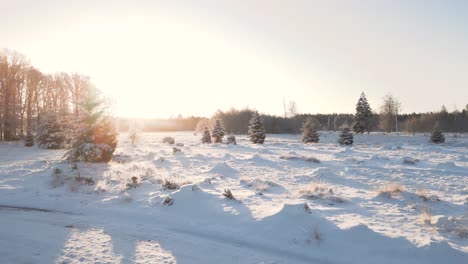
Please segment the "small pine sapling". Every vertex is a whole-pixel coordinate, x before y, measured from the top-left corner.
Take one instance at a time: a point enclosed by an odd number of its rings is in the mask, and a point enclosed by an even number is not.
[[[250,141],[255,144],[263,144],[266,137],[266,132],[264,127],[263,122],[257,112],[254,112],[250,121],[248,129],[248,133]]]
[[[445,142],[445,137],[443,133],[440,128],[438,123],[436,123],[430,137],[430,141],[436,144],[443,143]]]
[[[313,121],[314,120],[309,119],[308,118],[301,129],[302,133],[302,141],[305,143],[318,143],[319,141],[319,135],[317,131],[315,129],[315,125]]]
[[[210,132],[207,127],[205,127],[203,133],[202,137],[201,142],[205,144],[210,143],[212,143],[212,141],[211,137]]]
[[[344,127],[341,132],[339,136],[339,144],[344,145],[352,145],[353,143],[353,135],[349,128],[350,127]]]
[[[223,138],[225,134],[225,131],[224,126],[221,120],[220,119],[216,119],[212,131],[211,136],[214,143],[221,143]]]

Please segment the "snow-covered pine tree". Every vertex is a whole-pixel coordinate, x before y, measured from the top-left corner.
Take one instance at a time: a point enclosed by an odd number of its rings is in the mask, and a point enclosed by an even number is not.
[[[437,144],[446,142],[445,141],[445,137],[439,126],[438,122],[437,122],[431,134],[430,141]]]
[[[352,145],[353,143],[353,136],[352,132],[351,132],[349,127],[344,127],[341,131],[339,137],[339,144],[344,145]]]
[[[315,125],[312,119],[308,118],[303,125],[302,129],[301,127],[302,135],[302,141],[305,143],[318,143],[319,141],[319,135],[315,128]]]
[[[77,125],[76,132],[73,136],[70,146],[64,157],[68,160],[74,162],[84,161],[85,162],[109,162],[112,158],[113,153],[117,145],[117,135],[114,127],[108,115],[107,116],[103,107],[103,103],[96,88],[89,86],[86,99],[81,106],[82,111]]]
[[[221,120],[220,119],[216,119],[213,127],[211,136],[212,138],[214,143],[221,143],[224,135],[225,135],[225,131],[224,126]]]
[[[57,118],[55,114],[46,115],[38,129],[36,137],[36,142],[40,148],[49,149],[60,149],[65,147],[66,135],[64,128]]]
[[[208,128],[209,127],[205,127],[203,133],[202,140],[201,138],[202,143],[206,144],[208,143],[212,143],[210,132]]]
[[[248,133],[250,141],[255,144],[263,144],[266,137],[266,132],[262,121],[258,113],[259,112],[254,112],[251,118],[250,123],[248,129]]]
[[[361,133],[361,134],[367,131],[369,133],[370,129],[370,125],[372,116],[372,111],[370,106],[364,93],[365,92],[362,92],[358,101],[356,105],[356,113],[354,118],[354,122],[353,129],[354,133]]]
[[[28,132],[25,138],[25,147],[32,147],[34,144],[34,139],[33,135],[29,132]]]

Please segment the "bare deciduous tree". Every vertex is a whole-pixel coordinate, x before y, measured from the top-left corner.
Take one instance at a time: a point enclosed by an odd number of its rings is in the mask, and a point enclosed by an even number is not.
[[[381,106],[380,125],[383,130],[387,132],[399,131],[398,130],[398,114],[401,108],[401,104],[397,98],[390,94],[387,94],[383,99],[383,105]]]

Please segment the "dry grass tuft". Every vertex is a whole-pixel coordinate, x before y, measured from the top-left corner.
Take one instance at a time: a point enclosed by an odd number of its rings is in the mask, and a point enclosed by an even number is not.
[[[389,198],[391,198],[396,195],[399,194],[403,193],[404,189],[403,186],[398,183],[394,182],[386,185],[385,185],[378,190],[378,195],[381,196]]]
[[[333,189],[328,186],[324,180],[320,177],[310,184],[310,185],[307,189],[299,191],[299,194],[302,198],[314,200],[320,200],[327,201],[331,204],[338,203],[342,203],[347,202],[342,198],[334,195],[334,193]]]
[[[420,208],[421,212],[421,219],[423,223],[427,225],[431,225],[432,223],[432,212],[431,208],[423,206]]]

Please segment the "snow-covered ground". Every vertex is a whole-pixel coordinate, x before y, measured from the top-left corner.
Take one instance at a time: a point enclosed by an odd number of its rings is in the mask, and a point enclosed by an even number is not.
[[[238,145],[200,144],[200,136],[189,133],[143,133],[136,145],[131,145],[128,134],[121,134],[114,160],[108,164],[70,164],[60,161],[64,151],[22,147],[21,143],[0,143],[0,263],[288,263],[468,263],[468,136],[454,137],[447,135],[446,143],[439,145],[430,144],[426,135],[388,135],[376,134],[355,136],[355,146],[345,147],[336,144],[338,134],[322,132],[320,144],[304,145],[299,142],[299,135],[268,135],[264,145],[249,145],[246,136],[237,136]],[[161,143],[168,134],[174,137],[182,152],[173,154],[173,145]],[[183,186],[177,190],[165,190],[161,185],[166,179]],[[236,200],[223,197],[224,189],[230,189]],[[86,177],[94,179],[94,185],[87,185]],[[131,177],[136,177],[137,185],[133,189]],[[164,204],[171,196],[172,202]]]

